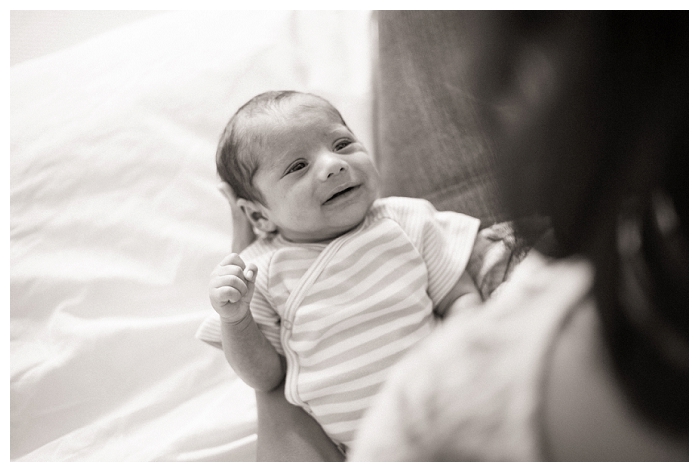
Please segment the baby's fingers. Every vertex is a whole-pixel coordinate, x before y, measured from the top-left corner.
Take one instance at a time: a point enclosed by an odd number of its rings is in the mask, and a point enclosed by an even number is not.
[[[246,281],[242,277],[242,270],[238,268],[241,273],[240,275],[236,275],[224,274],[213,277],[210,282],[210,297],[215,304],[222,307],[228,303],[236,303],[241,300],[249,291]]]
[[[257,267],[254,263],[250,263],[247,267],[244,272],[245,279],[250,282],[254,283],[256,279],[258,271]]]
[[[212,283],[212,288],[217,288],[229,286],[238,290],[244,295],[247,290],[247,283],[240,276],[223,274],[213,278]]]
[[[242,299],[244,295],[237,289],[233,287],[229,286],[223,286],[218,288],[212,289],[212,297],[218,304],[220,306],[226,305],[228,303],[236,303]]]
[[[232,265],[242,268],[245,268],[245,264],[241,257],[236,253],[230,253],[219,263],[219,267],[224,267]]]

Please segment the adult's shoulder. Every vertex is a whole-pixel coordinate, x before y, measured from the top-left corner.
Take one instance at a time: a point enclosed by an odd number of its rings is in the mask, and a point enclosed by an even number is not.
[[[588,295],[592,276],[588,263],[580,261],[548,262],[536,253],[531,253],[515,271],[509,284],[477,312],[455,313],[422,343],[410,352],[393,371],[367,420],[367,431],[387,422],[392,424],[402,437],[388,436],[384,439],[374,437],[369,432],[362,437],[360,457],[373,456],[371,460],[451,460],[537,460],[539,456],[535,420],[538,383],[542,362],[552,338],[572,306]],[[403,450],[403,457],[395,458],[390,451],[409,440],[411,445]]]
[[[535,250],[531,250],[492,299],[483,305],[482,309],[476,317],[462,316],[457,313],[444,323],[446,332],[461,334],[466,349],[480,349],[485,344],[492,344],[494,352],[509,351],[523,348],[529,344],[538,345],[535,339],[549,336],[551,332],[573,308],[590,295],[594,273],[591,265],[587,260],[577,258],[553,261],[547,259]]]

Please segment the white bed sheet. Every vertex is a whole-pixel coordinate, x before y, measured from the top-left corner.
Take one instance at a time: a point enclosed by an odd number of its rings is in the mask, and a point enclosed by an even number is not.
[[[231,223],[226,202],[217,192],[214,155],[219,133],[232,113],[254,94],[271,89],[297,89],[321,94],[339,107],[349,125],[371,148],[371,83],[370,12],[189,12],[164,13],[129,25],[52,55],[11,67],[11,189],[10,460],[15,461],[176,461],[255,460],[256,420],[254,394],[228,367],[221,352],[193,338],[198,325],[211,311],[207,296],[208,275],[230,248]]]

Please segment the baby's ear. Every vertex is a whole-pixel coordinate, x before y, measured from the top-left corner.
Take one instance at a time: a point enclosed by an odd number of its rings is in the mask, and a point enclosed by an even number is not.
[[[236,203],[246,215],[252,226],[263,232],[268,233],[276,231],[276,226],[272,221],[267,218],[265,208],[259,203],[241,198],[239,198]]]

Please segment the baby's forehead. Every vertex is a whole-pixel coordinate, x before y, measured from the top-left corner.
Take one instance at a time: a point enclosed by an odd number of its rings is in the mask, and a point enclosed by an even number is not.
[[[288,103],[281,106],[259,112],[250,117],[248,131],[259,137],[255,141],[261,143],[273,141],[275,137],[285,136],[289,132],[296,132],[303,133],[311,130],[316,131],[320,128],[330,129],[347,128],[339,112],[330,105],[320,100],[307,100]]]
[[[300,96],[292,97],[279,106],[280,115],[284,118],[293,120],[304,117],[315,117],[327,119],[331,122],[343,122],[340,114],[330,103],[318,97],[302,95]]]
[[[304,147],[317,140],[324,140],[329,136],[349,131],[338,111],[326,102],[319,99],[289,101],[272,109],[259,110],[255,113],[249,114],[243,128],[252,152],[259,164],[276,165],[279,156],[294,151],[295,148]]]

